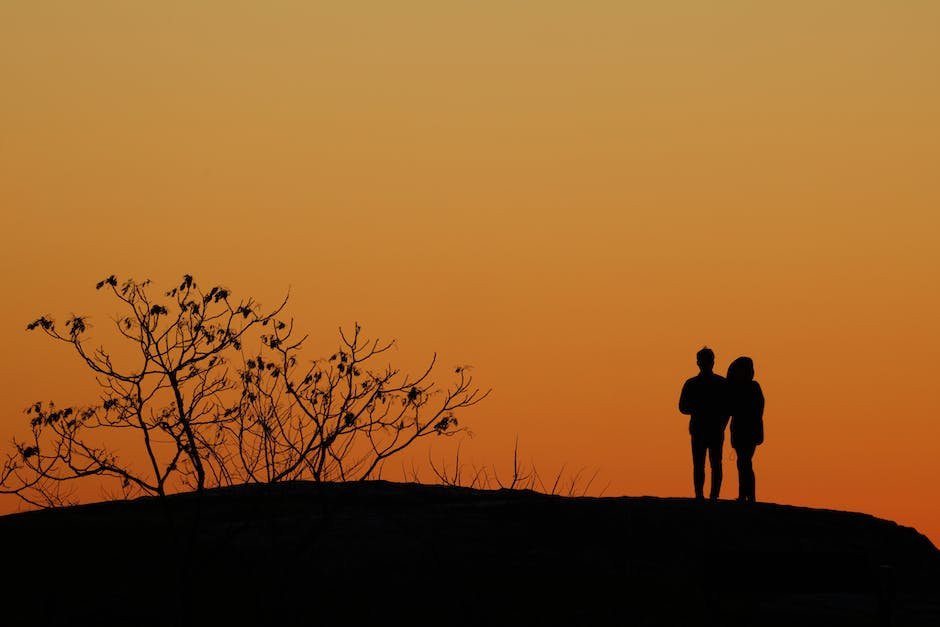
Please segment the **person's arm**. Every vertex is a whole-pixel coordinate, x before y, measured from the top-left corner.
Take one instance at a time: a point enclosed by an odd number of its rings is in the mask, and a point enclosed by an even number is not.
[[[678,408],[681,414],[691,415],[693,402],[690,381],[686,381],[681,391]]]
[[[730,421],[732,413],[732,385],[730,381],[723,378],[721,388],[721,407],[722,429],[724,429]]]
[[[758,382],[754,382],[756,390],[756,414],[759,419],[762,419],[764,411],[765,401],[762,391],[761,387]]]
[[[761,387],[755,380],[756,401],[755,404],[755,411],[757,418],[757,426],[758,430],[757,435],[757,445],[764,443],[764,432],[763,417],[765,402]]]

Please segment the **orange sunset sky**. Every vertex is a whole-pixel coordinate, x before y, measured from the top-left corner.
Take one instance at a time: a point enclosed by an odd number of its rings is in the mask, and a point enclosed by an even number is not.
[[[40,398],[78,404],[95,401],[95,384],[71,352],[24,328],[37,315],[85,313],[102,322],[116,311],[93,284],[111,273],[172,285],[187,271],[203,285],[220,283],[271,306],[290,289],[290,313],[310,337],[311,358],[332,351],[338,326],[359,321],[368,335],[398,340],[394,361],[414,370],[436,350],[442,365],[473,364],[475,380],[493,395],[461,416],[474,433],[461,446],[467,462],[507,467],[517,435],[523,457],[549,476],[562,467],[598,472],[591,494],[689,496],[692,491],[687,419],[675,407],[682,381],[695,373],[694,354],[704,343],[715,348],[719,373],[738,355],[751,355],[767,399],[766,442],[755,455],[758,500],[866,512],[914,526],[940,544],[940,330],[940,175],[940,3],[928,1],[699,2],[345,0],[341,2],[198,0],[152,2],[11,0],[0,3],[0,221],[4,303],[0,310],[0,451],[25,427],[24,407]],[[733,452],[725,445],[726,499],[737,494]],[[443,455],[454,442],[434,438],[431,454]],[[5,499],[0,512],[16,511],[16,500]]]

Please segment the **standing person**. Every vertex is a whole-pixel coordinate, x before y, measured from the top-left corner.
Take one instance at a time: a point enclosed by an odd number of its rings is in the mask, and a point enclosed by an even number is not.
[[[737,455],[737,465],[739,481],[739,493],[738,500],[744,502],[754,502],[756,498],[756,483],[752,460],[757,446],[763,443],[764,437],[763,421],[764,399],[761,387],[754,379],[754,366],[751,358],[743,356],[734,360],[728,368],[727,379],[731,417],[730,431],[731,435],[731,444]]]
[[[713,372],[715,357],[713,351],[705,346],[695,356],[700,373],[684,382],[679,401],[679,412],[690,416],[689,429],[691,440],[694,490],[697,499],[704,498],[705,458],[707,453],[711,469],[710,499],[718,500],[722,479],[722,451],[725,431],[729,416],[727,409],[726,384],[725,378]]]

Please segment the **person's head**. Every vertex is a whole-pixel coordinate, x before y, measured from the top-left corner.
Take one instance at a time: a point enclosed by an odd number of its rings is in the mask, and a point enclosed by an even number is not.
[[[728,368],[727,377],[728,381],[753,381],[755,372],[752,359],[746,356],[742,356],[732,361]]]
[[[697,352],[696,357],[696,361],[698,366],[703,373],[712,372],[714,367],[715,359],[714,352],[706,346]]]

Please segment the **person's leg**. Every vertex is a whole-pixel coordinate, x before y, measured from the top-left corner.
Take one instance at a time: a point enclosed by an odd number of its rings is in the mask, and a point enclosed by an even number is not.
[[[738,501],[743,501],[747,500],[748,489],[746,475],[746,471],[745,452],[743,447],[735,448],[736,460],[736,465],[738,473]]]
[[[739,500],[754,501],[755,486],[752,458],[756,447],[752,446],[743,446],[737,449],[737,462],[739,477]]]
[[[712,439],[708,445],[708,453],[711,470],[711,485],[710,498],[714,500],[718,499],[722,482],[722,459],[723,437]]]
[[[705,460],[707,447],[701,438],[693,435],[691,438],[691,443],[693,466],[693,479],[695,494],[696,498],[703,498],[703,494],[705,477]]]
[[[756,501],[756,479],[753,467],[753,457],[757,448],[753,446],[748,449],[747,461],[748,481],[748,489],[749,487],[748,499],[752,502]]]

